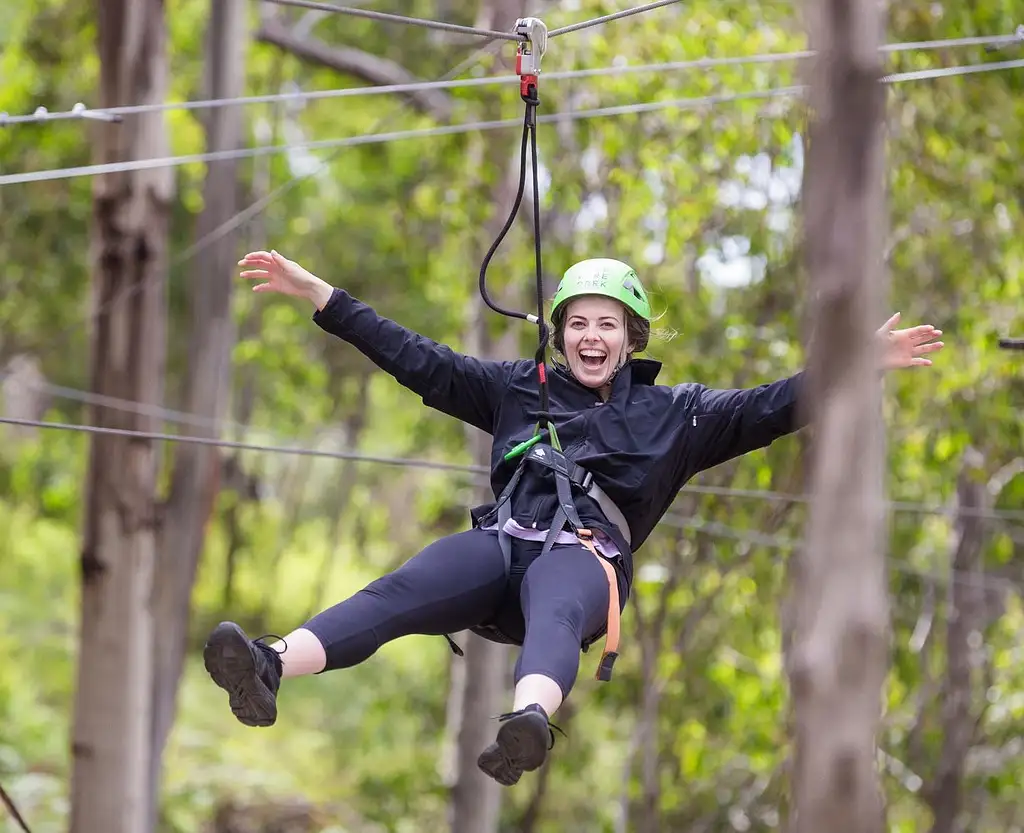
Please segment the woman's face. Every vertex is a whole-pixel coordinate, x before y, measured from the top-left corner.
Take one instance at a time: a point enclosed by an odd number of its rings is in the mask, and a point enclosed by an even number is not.
[[[563,335],[566,360],[575,378],[587,387],[599,389],[608,383],[617,367],[626,359],[629,349],[626,342],[625,307],[617,301],[603,296],[581,296],[570,301],[567,306]]]

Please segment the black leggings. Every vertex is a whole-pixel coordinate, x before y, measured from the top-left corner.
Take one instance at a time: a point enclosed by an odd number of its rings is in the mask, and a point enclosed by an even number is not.
[[[496,531],[473,529],[436,540],[396,570],[376,580],[350,598],[316,615],[304,625],[323,643],[328,661],[324,671],[348,667],[363,662],[387,642],[410,634],[441,635],[491,623],[522,647],[515,669],[515,682],[530,674],[542,674],[556,681],[566,697],[577,677],[581,644],[599,633],[606,626],[609,597],[606,575],[591,553],[579,545],[557,545],[543,558],[538,558],[543,543],[512,538],[512,576],[507,577]]]

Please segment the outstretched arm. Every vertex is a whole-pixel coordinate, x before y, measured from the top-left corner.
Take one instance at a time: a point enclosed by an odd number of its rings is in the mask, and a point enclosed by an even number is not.
[[[691,398],[693,440],[692,445],[696,450],[690,463],[696,473],[751,451],[767,446],[776,439],[803,428],[807,411],[798,403],[805,377],[802,371],[791,377],[750,389],[717,390],[696,386],[696,395]],[[877,332],[881,350],[879,369],[883,371],[932,365],[927,355],[942,349],[945,344],[936,340],[943,332],[930,325],[920,325],[899,330],[892,329],[900,320],[900,313],[895,313]]]
[[[464,355],[379,315],[368,305],[354,298],[344,290],[336,288],[274,251],[249,253],[238,263],[245,268],[241,277],[265,280],[252,288],[257,292],[275,292],[307,299],[316,306],[313,321],[324,330],[350,343],[405,387],[420,395],[426,404],[489,433],[493,430],[495,411],[507,385],[512,363],[487,361]]]
[[[803,425],[799,399],[804,381],[804,373],[800,372],[790,377],[748,389],[713,389],[700,385],[693,386],[694,392],[688,399],[690,423],[685,430],[691,433],[687,444],[694,450],[687,456],[691,475],[754,450],[768,446],[776,439],[799,430]]]

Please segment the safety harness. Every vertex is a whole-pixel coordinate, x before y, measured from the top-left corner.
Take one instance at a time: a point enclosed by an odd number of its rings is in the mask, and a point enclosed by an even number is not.
[[[521,152],[518,192],[508,218],[484,258],[480,269],[479,286],[482,298],[489,307],[500,314],[538,325],[538,347],[535,358],[539,386],[540,402],[534,436],[507,452],[505,461],[521,456],[520,463],[494,505],[476,525],[486,528],[496,525],[505,563],[506,576],[511,576],[511,538],[504,528],[513,515],[513,496],[527,467],[533,465],[549,470],[554,476],[558,505],[539,557],[547,556],[559,534],[568,526],[579,542],[596,558],[607,578],[609,593],[609,604],[604,646],[596,675],[597,680],[610,681],[618,649],[620,630],[620,608],[617,578],[611,563],[598,551],[592,530],[583,526],[575,501],[579,495],[594,499],[608,520],[616,526],[628,545],[630,538],[629,526],[623,514],[593,480],[591,473],[572,461],[563,453],[549,409],[549,396],[545,362],[549,333],[544,317],[544,295],[541,250],[540,202],[536,138],[536,111],[539,104],[538,79],[541,58],[546,50],[547,28],[538,18],[518,19],[514,31],[522,37],[517,52],[516,70],[520,78],[520,94],[526,106]],[[486,271],[489,263],[514,221],[524,194],[528,145],[532,152],[533,204],[537,314],[505,309],[493,302],[486,289]],[[495,641],[512,642],[494,626],[472,629]],[[446,635],[454,653],[462,655],[461,649]],[[585,652],[591,643],[585,641],[582,648]],[[547,434],[551,442],[541,442]]]
[[[529,465],[533,464],[551,471],[555,479],[558,508],[546,535],[539,558],[549,553],[559,533],[568,527],[582,545],[595,557],[605,573],[608,584],[609,598],[605,643],[595,677],[601,681],[609,681],[617,654],[620,632],[620,609],[617,576],[610,562],[598,552],[592,531],[583,525],[576,506],[574,490],[595,500],[605,514],[619,529],[628,544],[630,535],[628,525],[621,512],[593,480],[592,475],[551,445],[537,442],[524,454],[520,463],[490,513],[481,522],[481,527],[496,517],[499,541],[504,556],[506,575],[511,574],[511,536],[504,530],[513,513],[513,496],[523,474]],[[585,642],[582,647],[585,651],[591,643]]]

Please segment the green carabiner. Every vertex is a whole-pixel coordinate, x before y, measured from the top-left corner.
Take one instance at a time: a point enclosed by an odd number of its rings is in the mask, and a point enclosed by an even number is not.
[[[547,429],[542,429],[529,439],[519,444],[505,454],[503,459],[507,461],[522,454],[542,439],[547,432]]]

